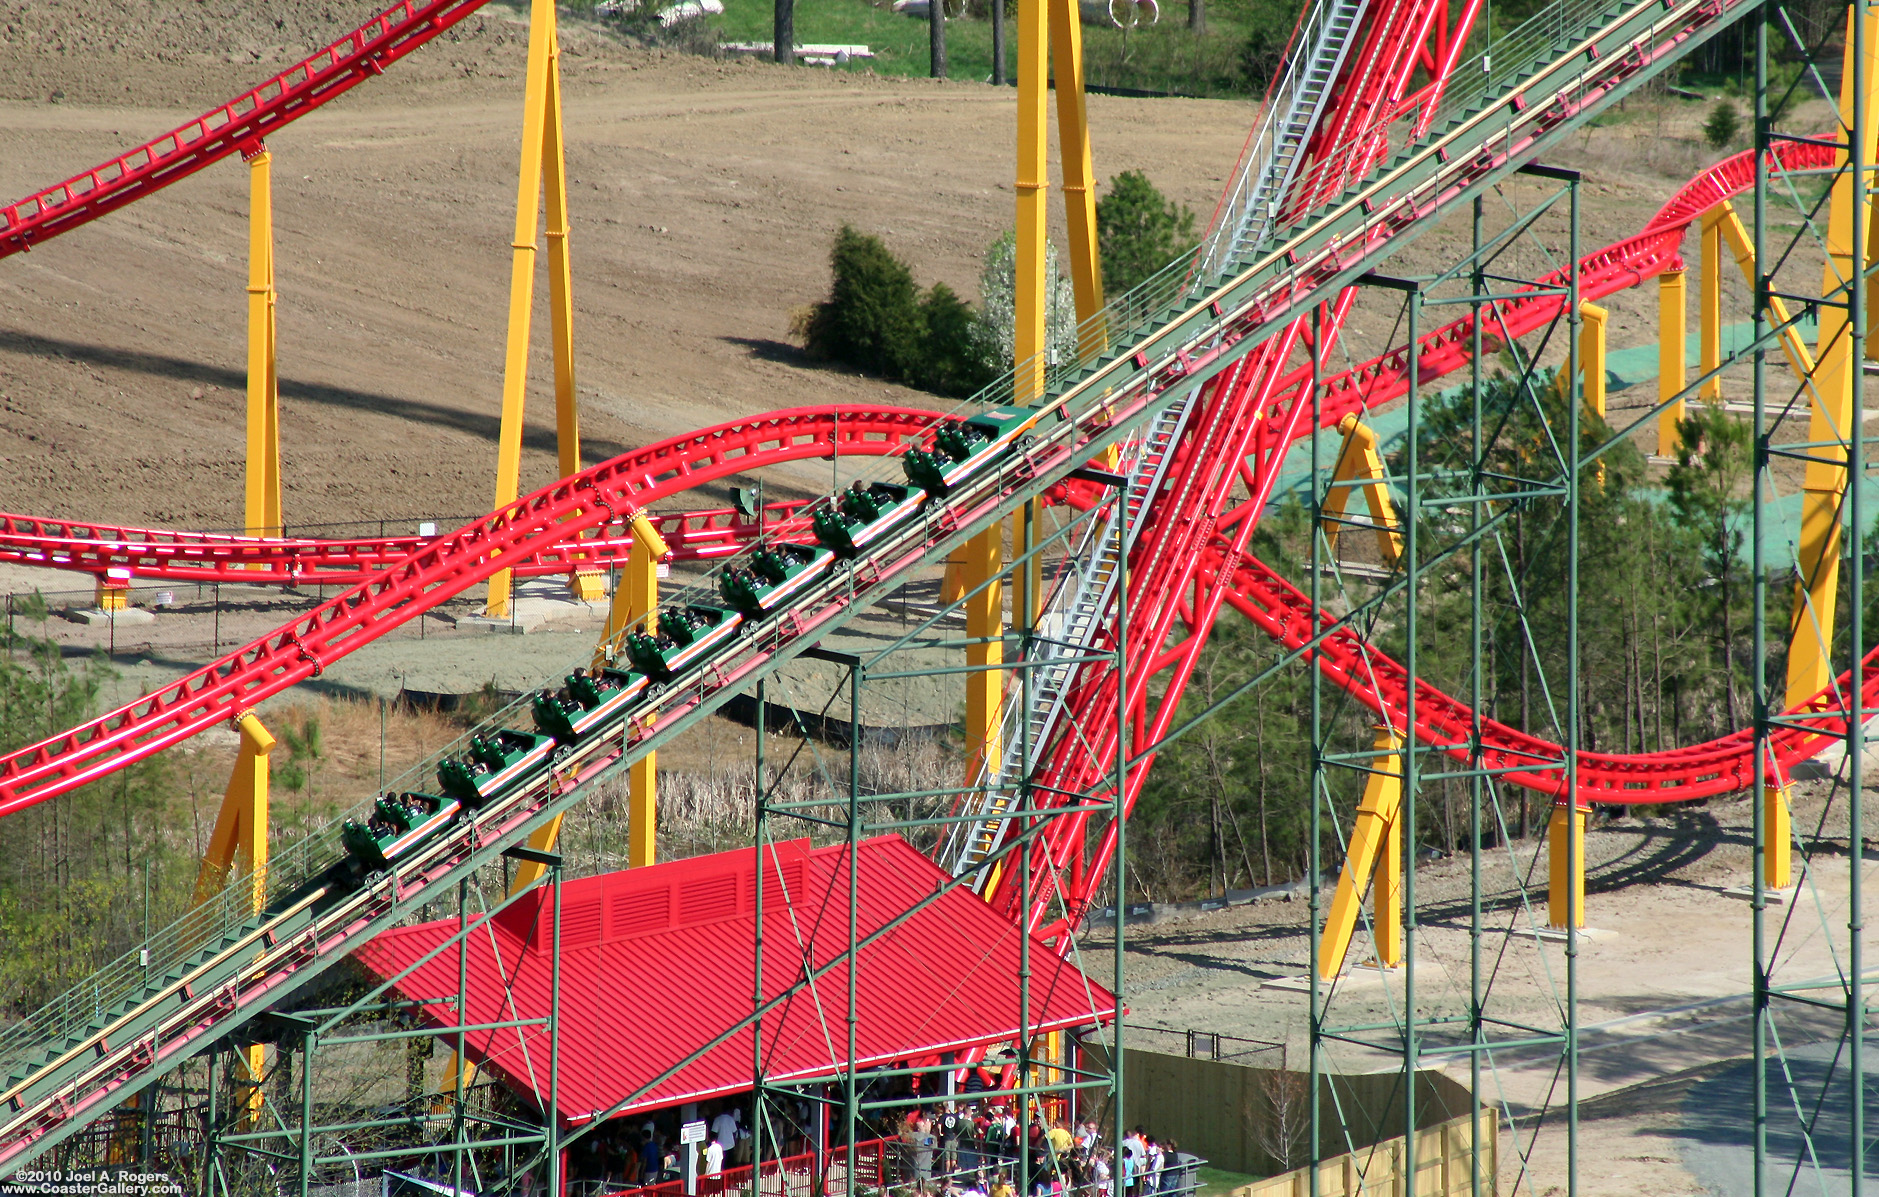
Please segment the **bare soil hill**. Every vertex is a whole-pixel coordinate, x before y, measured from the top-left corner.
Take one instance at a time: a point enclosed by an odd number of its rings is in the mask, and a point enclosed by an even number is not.
[[[762,410],[835,400],[934,405],[932,397],[805,362],[788,338],[790,311],[826,293],[828,240],[844,221],[882,235],[920,276],[974,296],[981,253],[1012,217],[1013,93],[975,84],[897,80],[638,51],[570,20],[563,34],[576,277],[576,331],[586,456],[595,461],[649,440]],[[492,5],[445,40],[273,138],[287,514],[295,523],[476,514],[490,507],[514,207],[525,27],[516,11]],[[247,171],[226,162],[158,196],[0,265],[0,508],[186,526],[232,527],[239,519],[244,404]],[[358,3],[8,3],[0,14],[0,195],[17,196],[85,168],[234,94],[370,9]],[[1244,103],[1094,98],[1095,151],[1105,175],[1136,167],[1204,216],[1236,156],[1251,114]],[[551,477],[553,428],[543,318],[539,318],[525,487]]]

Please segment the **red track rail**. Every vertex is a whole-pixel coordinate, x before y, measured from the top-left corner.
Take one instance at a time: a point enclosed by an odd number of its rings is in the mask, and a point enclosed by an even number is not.
[[[352,585],[395,565],[426,542],[415,536],[342,540],[266,539],[73,522],[0,512],[0,561],[104,575],[110,568],[129,568],[135,577],[191,582]],[[1707,169],[1680,189],[1638,234],[1588,254],[1581,261],[1580,287],[1584,298],[1592,301],[1636,285],[1680,264],[1679,246],[1688,226],[1709,208],[1746,190],[1753,182],[1752,152],[1746,150]],[[1346,415],[1370,411],[1407,394],[1407,347],[1399,347],[1359,366],[1321,380],[1321,426],[1334,427]],[[755,535],[755,527],[730,508],[650,514],[678,561],[732,555]],[[594,536],[555,546],[514,568],[524,576],[562,575],[578,567],[602,568],[623,562],[631,538]],[[1536,294],[1492,304],[1483,343],[1494,350],[1555,320],[1565,301],[1558,294]],[[1424,383],[1462,368],[1468,362],[1474,318],[1469,315],[1425,335],[1418,342],[1418,375]],[[1776,142],[1772,156],[1780,170],[1820,169],[1832,165],[1832,149],[1821,142]],[[809,500],[768,504],[770,533],[788,537],[808,531],[796,514]],[[1291,370],[1278,382],[1279,410],[1309,381],[1309,365]],[[1563,287],[1565,273],[1557,270],[1525,290]]]
[[[320,672],[330,663],[494,573],[501,565],[535,556],[590,529],[617,526],[637,510],[701,483],[782,462],[820,457],[889,454],[921,441],[936,416],[928,411],[839,407],[785,411],[718,426],[659,443],[570,476],[418,549],[393,568],[341,594],[292,622],[168,686],[49,740],[0,757],[0,816],[55,797],[160,751]]]
[[[136,579],[288,585],[355,585],[397,565],[432,539],[415,536],[338,540],[270,539],[69,522],[0,512],[0,562],[81,572],[103,577],[113,568],[129,569]],[[756,536],[757,525],[731,508],[654,512],[647,515],[670,547],[672,561],[708,559],[732,555]],[[565,575],[578,568],[604,568],[624,563],[632,545],[631,536],[596,534],[546,548],[513,569],[521,576]],[[809,534],[808,521],[798,515],[811,500],[766,503],[765,531],[770,536],[791,539]]]
[[[1309,362],[1273,381],[1258,356],[1215,383],[1177,454],[1173,480],[1148,511],[1142,539],[1131,561],[1132,644],[1170,646],[1131,665],[1135,679],[1128,700],[1130,743],[1155,743],[1169,730],[1183,690],[1220,605],[1229,602],[1291,648],[1309,640],[1309,604],[1300,618],[1301,595],[1247,555],[1247,545],[1287,447],[1309,432]],[[1679,802],[1756,785],[1748,731],[1709,744],[1655,755],[1582,754],[1578,761],[1582,799],[1615,803]],[[1582,294],[1589,299],[1624,289],[1679,265],[1680,238],[1701,213],[1753,184],[1754,155],[1743,152],[1705,171],[1679,191],[1638,235],[1589,255],[1580,262]],[[1070,702],[1080,734],[1054,744],[1044,781],[1051,793],[1101,790],[1117,749],[1114,670],[1087,665]],[[1064,888],[1075,920],[1089,904],[1115,838],[1109,827],[1091,857],[1084,856],[1084,816],[1072,816],[1033,854],[1033,923],[1041,920],[1046,897]],[[1408,683],[1399,666],[1351,633],[1342,633],[1315,659],[1329,678],[1401,729]],[[1406,346],[1327,382],[1319,404],[1323,426],[1407,393],[1409,351]],[[1560,746],[1492,724],[1492,767],[1509,770],[1509,781],[1557,796],[1565,785]],[[1842,679],[1795,713],[1817,712],[1811,731],[1787,730],[1776,738],[1772,768],[1778,775],[1815,753],[1838,728]],[[1466,706],[1419,682],[1416,736],[1427,744],[1450,745],[1465,737],[1473,716]],[[1463,318],[1419,340],[1416,376],[1425,383],[1468,362],[1473,319]],[[1562,296],[1536,294],[1495,304],[1489,311],[1494,345],[1538,329],[1563,309]],[[1785,142],[1772,155],[1776,169],[1815,169],[1831,165],[1833,150],[1823,143]],[[1228,505],[1219,465],[1233,460],[1253,498]],[[1131,770],[1125,802],[1132,806],[1153,758]],[[1230,433],[1242,417],[1259,426],[1251,439]],[[1011,909],[1017,885],[1008,871],[1001,900]],[[1166,677],[1161,695],[1152,695],[1147,679]],[[1534,289],[1563,284],[1562,273],[1541,280]]]
[[[486,0],[403,0],[324,49],[241,96],[129,152],[0,209],[0,258],[24,251],[178,181],[241,149],[258,145],[265,136],[334,99],[408,55],[483,6]]]

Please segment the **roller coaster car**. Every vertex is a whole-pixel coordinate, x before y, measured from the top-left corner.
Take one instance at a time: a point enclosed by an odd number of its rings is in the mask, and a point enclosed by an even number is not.
[[[427,840],[456,817],[462,807],[455,798],[413,793],[386,794],[376,800],[374,815],[363,824],[348,819],[341,827],[341,840],[348,853],[369,871],[383,870],[412,848]]]
[[[579,669],[566,678],[566,687],[559,692],[541,691],[535,697],[532,704],[534,722],[539,730],[564,744],[573,744],[601,729],[623,714],[633,699],[645,689],[647,681],[642,674],[603,668],[595,674]]]
[[[840,493],[834,510],[825,508],[815,513],[812,522],[817,539],[834,554],[845,559],[853,557],[876,536],[895,522],[895,518],[909,510],[920,501],[909,488],[885,483],[865,484],[857,480],[851,488]]]
[[[828,567],[833,558],[829,550],[793,544],[760,547],[752,555],[748,569],[728,568],[720,579],[720,590],[727,603],[749,619],[756,619],[785,603]]]
[[[446,793],[461,800],[469,809],[476,809],[501,794],[548,760],[557,742],[552,736],[500,729],[491,737],[472,737],[466,758],[447,758],[438,767],[439,783]]]
[[[628,635],[625,648],[635,668],[652,681],[663,683],[723,642],[744,620],[736,611],[704,605],[690,605],[662,612],[658,618],[659,635],[641,632]]]
[[[911,483],[932,495],[943,496],[987,461],[1001,453],[1035,425],[1039,414],[1030,408],[993,408],[962,421],[944,423],[935,431],[933,450],[911,450],[902,457],[903,469]]]

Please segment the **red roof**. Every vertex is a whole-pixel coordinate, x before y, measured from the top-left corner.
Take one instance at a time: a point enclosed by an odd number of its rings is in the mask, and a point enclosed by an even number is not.
[[[751,848],[597,876],[563,885],[559,1111],[565,1123],[585,1122],[654,1080],[706,1042],[750,1015],[754,977],[756,849]],[[860,951],[856,1063],[867,1067],[1012,1040],[1018,1034],[1020,935],[1016,927],[963,887],[948,891]],[[764,894],[764,993],[775,998],[802,978],[806,961],[821,966],[844,952],[849,939],[847,847],[812,849],[801,840],[773,846]],[[550,1011],[552,908],[543,889],[470,932],[466,1021],[472,1024],[545,1017]],[[763,1021],[765,1075],[774,1082],[826,1074],[843,1066],[847,1039],[847,966],[842,963],[803,988]],[[867,840],[859,848],[858,935],[866,937],[915,906],[951,878],[898,835]],[[1036,1032],[1092,1024],[1113,1013],[1114,997],[1033,938],[1029,1026]],[[752,1085],[752,1039],[747,1027],[638,1096],[627,1109],[640,1110],[746,1091]],[[513,1087],[546,1105],[550,1060],[545,1026],[467,1033],[468,1055]],[[449,939],[458,923],[451,919],[386,931],[356,953],[361,964],[381,977],[391,977]],[[435,1000],[457,992],[458,952],[453,945],[419,967],[395,987],[405,1000],[432,1000],[423,1009],[434,1025],[456,1025],[453,1003]]]

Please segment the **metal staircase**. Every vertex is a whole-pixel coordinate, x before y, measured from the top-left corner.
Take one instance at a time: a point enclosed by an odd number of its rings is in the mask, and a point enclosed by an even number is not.
[[[968,799],[972,821],[961,823],[942,851],[941,861],[957,877],[980,867],[997,848],[1024,781],[1036,767],[1060,714],[1078,660],[1092,645],[1107,611],[1113,604],[1117,582],[1151,499],[1160,489],[1199,388],[1191,388],[1157,414],[1142,437],[1131,446],[1126,491],[1127,534],[1119,546],[1114,511],[1090,527],[1072,555],[1068,578],[1040,619],[1035,654],[1044,663],[1034,671],[1028,707],[1015,689],[1008,697],[1001,720],[1003,749],[997,785],[977,789]],[[983,889],[988,873],[974,880],[974,889]]]
[[[1242,159],[1243,167],[1233,191],[1210,234],[1202,264],[1202,279],[1213,279],[1257,248],[1276,226],[1313,133],[1352,45],[1369,0],[1317,0],[1296,42],[1305,51],[1293,55],[1267,107],[1262,125]]]

